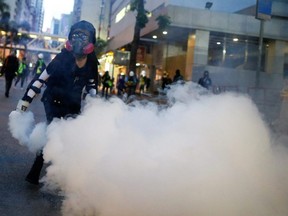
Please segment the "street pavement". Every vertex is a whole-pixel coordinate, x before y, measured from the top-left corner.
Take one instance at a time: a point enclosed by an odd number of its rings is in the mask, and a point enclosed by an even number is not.
[[[5,80],[2,76],[0,79],[0,216],[60,216],[61,212],[60,208],[62,203],[61,197],[43,190],[41,186],[35,186],[30,184],[24,180],[33,162],[35,155],[29,151],[26,147],[19,145],[18,141],[12,137],[8,129],[8,117],[11,111],[15,109],[18,101],[23,96],[24,92],[20,87],[16,89],[12,87],[10,93],[10,97],[6,98],[4,94]],[[40,94],[28,108],[34,113],[36,122],[39,121],[45,121],[44,109],[42,104],[40,101]],[[45,169],[43,169],[42,175],[45,174]]]

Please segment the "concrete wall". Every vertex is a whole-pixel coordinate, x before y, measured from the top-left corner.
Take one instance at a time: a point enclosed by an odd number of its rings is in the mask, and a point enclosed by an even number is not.
[[[170,3],[165,10],[170,17],[172,22],[171,26],[210,31],[230,33],[231,34],[245,35],[250,36],[259,37],[260,25],[260,21],[251,16],[225,12],[219,12],[210,10],[206,10],[188,7],[177,6],[175,2],[170,2]],[[117,41],[112,42],[111,49],[115,49],[131,42],[132,36],[129,37],[130,34],[133,35],[135,22],[135,13],[128,11],[123,19],[117,23],[115,23],[115,17],[118,12],[126,6],[124,3],[117,6],[111,20],[111,29],[110,34],[112,39]],[[266,38],[276,39],[288,41],[288,22],[284,19],[273,19],[269,21],[265,21],[263,36]],[[158,28],[156,22],[154,21],[155,17],[152,17],[146,27],[142,31],[142,36]],[[158,5],[153,4],[148,0],[147,7],[148,10],[152,9]],[[159,5],[164,0],[158,2]],[[125,38],[122,37],[126,34]]]
[[[285,81],[282,74],[276,73],[270,74],[261,72],[259,77],[259,85],[256,85],[256,71],[240,70],[217,67],[207,66],[201,68],[194,68],[192,81],[197,82],[202,75],[204,70],[208,70],[210,74],[213,84],[213,90],[215,93],[228,92],[235,92],[249,95],[258,107],[259,111],[263,114],[263,118],[270,123],[274,122],[279,116],[280,111],[282,102],[282,99],[280,95],[282,90],[284,86]]]
[[[203,10],[191,8],[187,8],[176,6],[168,6],[168,13],[171,18],[172,24],[173,26],[184,27],[203,30],[212,31],[251,36],[259,37],[260,25],[260,21],[251,16],[236,14],[213,12],[209,10]],[[263,36],[267,38],[284,40],[288,42],[288,21],[281,19],[274,19],[265,22]]]
[[[274,15],[288,18],[288,4],[287,0],[285,3],[284,1],[282,2],[274,1],[272,7],[272,14]]]
[[[213,4],[210,10],[214,12],[215,11],[222,11],[232,13],[238,11],[256,4],[256,1],[254,0],[242,0],[235,2],[235,0],[212,0],[214,1],[209,1],[213,3]],[[194,1],[188,0],[167,0],[167,5],[171,5],[187,7],[200,9],[204,9],[207,1],[199,0],[192,0]]]

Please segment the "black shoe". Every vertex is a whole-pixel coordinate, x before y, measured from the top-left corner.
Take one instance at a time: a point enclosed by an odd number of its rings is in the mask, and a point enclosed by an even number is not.
[[[9,96],[9,94],[7,93],[5,93],[6,98],[10,97]]]
[[[29,182],[30,183],[35,185],[39,185],[39,179],[28,178],[30,177],[28,175],[25,179],[25,181]]]
[[[43,160],[43,155],[42,152],[39,156],[38,154],[35,159],[32,167],[25,179],[28,182],[35,185],[39,185],[39,181],[41,170],[43,166],[44,158]]]

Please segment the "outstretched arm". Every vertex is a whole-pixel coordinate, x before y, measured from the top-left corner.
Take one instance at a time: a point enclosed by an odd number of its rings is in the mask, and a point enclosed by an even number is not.
[[[20,99],[17,106],[17,110],[22,111],[26,111],[28,107],[32,101],[35,96],[41,92],[41,88],[46,81],[49,77],[50,76],[45,69],[41,74],[30,86],[27,90],[25,94],[24,95],[21,100]]]

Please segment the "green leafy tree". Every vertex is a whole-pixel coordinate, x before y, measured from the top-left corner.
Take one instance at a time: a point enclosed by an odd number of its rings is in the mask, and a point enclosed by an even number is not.
[[[6,32],[8,31],[10,27],[9,26],[10,16],[10,12],[6,11],[7,12],[3,12],[1,15],[0,25],[0,29],[6,31]]]
[[[31,28],[30,23],[26,21],[24,21],[20,23],[18,27],[21,29],[26,31],[29,32]]]
[[[131,44],[130,57],[129,67],[129,71],[136,71],[137,50],[139,45],[141,29],[145,27],[148,21],[148,16],[147,18],[148,11],[145,10],[144,5],[144,0],[131,0],[131,5],[130,10],[133,11],[137,11],[135,27],[134,28],[134,33],[133,40]]]
[[[4,0],[0,0],[0,19],[1,17],[0,22],[0,30],[2,30],[7,31],[9,28],[10,12],[9,13],[10,8],[8,4],[5,3]]]
[[[8,4],[6,4],[4,0],[0,0],[0,17],[2,17],[3,13],[8,12],[9,12],[10,9]]]
[[[106,47],[108,43],[106,43],[108,42],[100,38],[97,38],[97,41],[95,45],[94,44],[96,56],[99,57],[100,57],[101,54],[103,54]]]
[[[163,30],[167,28],[169,25],[170,27],[171,22],[171,18],[167,15],[159,15],[155,20],[157,21],[159,29]]]

